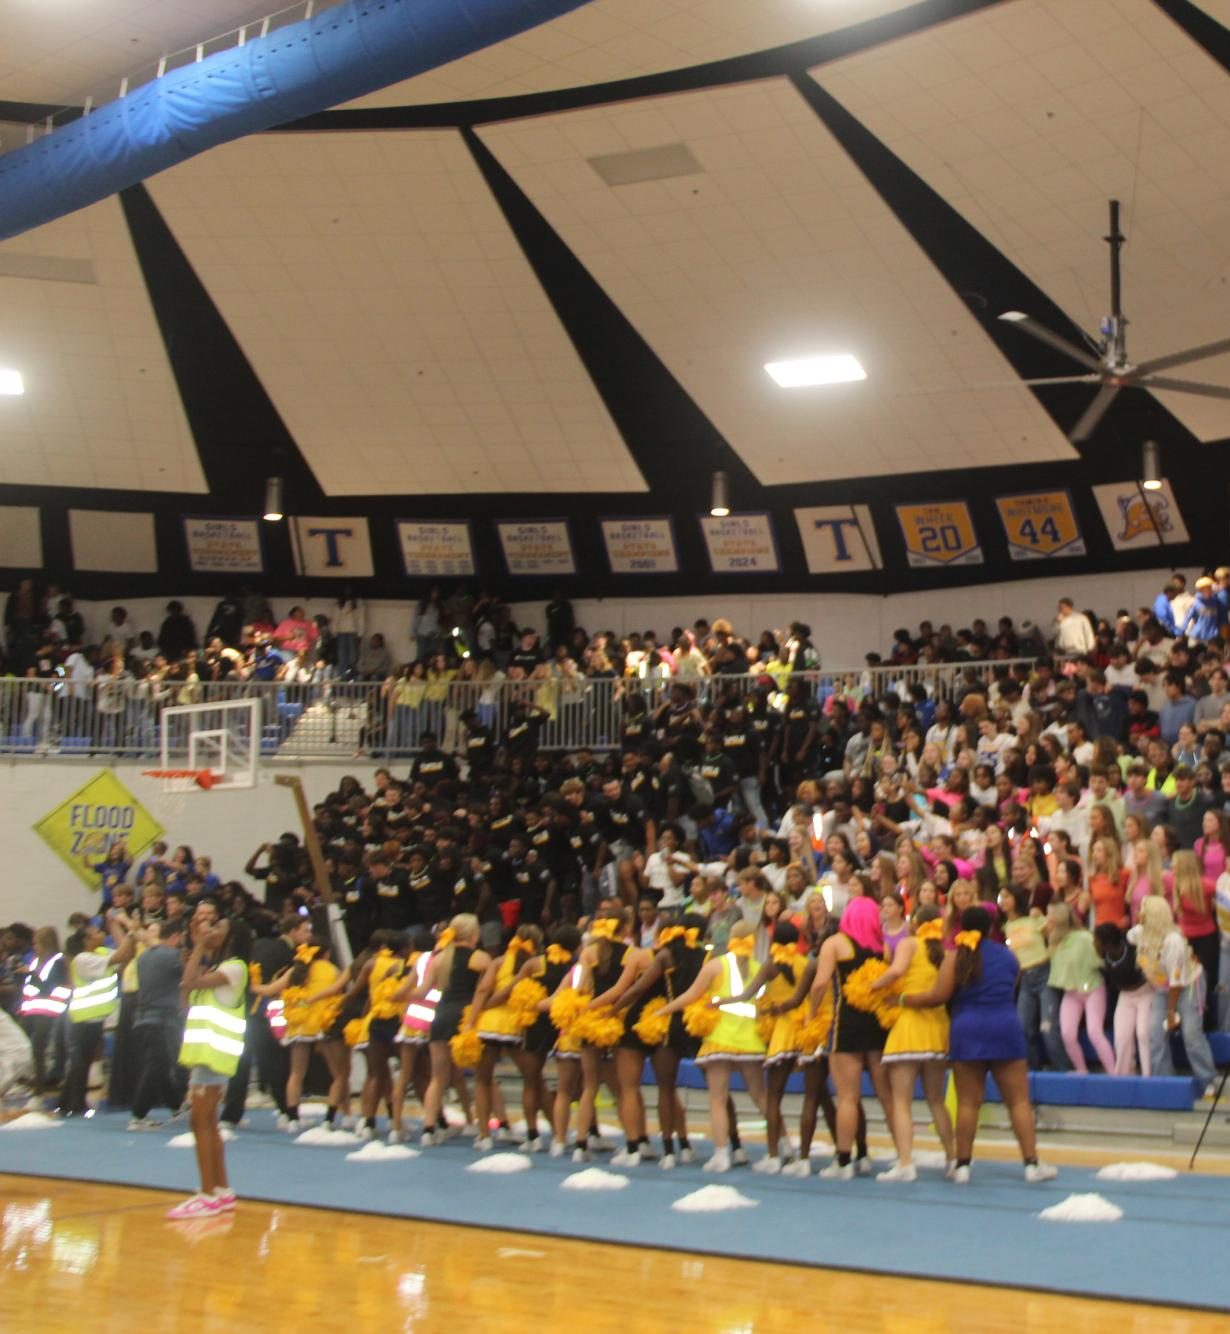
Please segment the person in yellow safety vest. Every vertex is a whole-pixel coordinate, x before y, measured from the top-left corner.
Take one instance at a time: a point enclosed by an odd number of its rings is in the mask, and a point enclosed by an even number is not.
[[[83,1115],[87,1110],[86,1097],[90,1067],[97,1057],[105,1028],[114,1026],[119,1006],[119,973],[132,957],[136,942],[119,921],[107,915],[116,946],[115,950],[107,949],[101,919],[93,918],[69,937],[66,943],[72,991],[68,1004],[69,1034],[68,1070],[62,1090],[58,1110],[64,1116]]]
[[[246,1000],[252,939],[250,928],[239,919],[216,920],[213,912],[203,904],[195,911],[190,929],[192,949],[184,968],[181,992],[187,999],[187,1014],[179,1064],[188,1068],[190,1114],[201,1181],[200,1191],[167,1212],[168,1219],[188,1219],[213,1216],[235,1208],[235,1195],[229,1186],[219,1122],[220,1105],[230,1079],[238,1069],[246,1031]]]
[[[72,990],[68,962],[60,948],[58,935],[54,927],[41,927],[34,932],[35,957],[24,982],[18,1017],[30,1038],[34,1064],[35,1092],[41,1096],[50,1087],[58,1086],[63,1078],[65,1055],[64,1025]],[[51,1055],[51,1069],[47,1069],[49,1050]]]

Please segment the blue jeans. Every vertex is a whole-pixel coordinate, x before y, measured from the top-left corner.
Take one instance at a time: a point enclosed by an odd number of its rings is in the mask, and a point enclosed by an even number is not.
[[[1182,1038],[1193,1077],[1205,1088],[1215,1079],[1216,1068],[1208,1042],[1203,1030],[1203,986],[1199,983],[1184,989],[1179,996],[1177,1008]],[[1168,1005],[1168,991],[1159,989],[1154,996],[1150,1019],[1150,1044],[1153,1075],[1175,1075],[1170,1038],[1164,1026]]]
[[[1048,1062],[1056,1070],[1067,1070],[1069,1066],[1059,1030],[1058,1016],[1061,994],[1049,986],[1049,962],[1021,971],[1017,999],[1018,1016],[1025,1034],[1030,1069],[1041,1069]]]
[[[339,677],[344,680],[349,680],[353,678],[357,666],[358,654],[358,637],[355,633],[343,633],[337,634],[337,669]]]

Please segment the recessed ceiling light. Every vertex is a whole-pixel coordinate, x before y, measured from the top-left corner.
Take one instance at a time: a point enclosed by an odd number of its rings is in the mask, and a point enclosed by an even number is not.
[[[779,386],[788,388],[831,384],[865,380],[866,373],[859,361],[851,354],[815,356],[766,364],[765,369]]]
[[[24,394],[24,383],[22,375],[17,370],[0,368],[0,395],[19,396]]]

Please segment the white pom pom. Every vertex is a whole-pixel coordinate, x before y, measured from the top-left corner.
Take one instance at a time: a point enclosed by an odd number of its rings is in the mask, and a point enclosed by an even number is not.
[[[630,1183],[631,1178],[606,1171],[600,1168],[594,1167],[570,1175],[561,1184],[562,1189],[582,1191],[601,1191],[625,1189]]]
[[[684,1212],[720,1212],[759,1206],[759,1202],[744,1195],[734,1187],[723,1185],[710,1185],[699,1189],[674,1202],[670,1207],[674,1210]]]
[[[1068,1222],[1100,1222],[1104,1223],[1118,1221],[1124,1217],[1123,1210],[1100,1195],[1093,1193],[1072,1194],[1061,1202],[1041,1211],[1038,1217],[1047,1221]]]

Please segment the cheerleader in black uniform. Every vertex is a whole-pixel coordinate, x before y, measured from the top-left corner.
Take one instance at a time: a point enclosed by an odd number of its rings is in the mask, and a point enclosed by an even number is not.
[[[517,988],[522,982],[536,983],[546,994],[535,1002],[536,1019],[524,1031],[524,1045],[514,1055],[523,1076],[523,1111],[527,1126],[526,1141],[521,1145],[522,1152],[537,1153],[542,1147],[538,1125],[540,1112],[545,1110],[553,1124],[558,1107],[553,1107],[543,1077],[546,1060],[558,1046],[561,1036],[549,1017],[550,999],[565,981],[575,966],[581,939],[579,930],[574,925],[564,924],[555,929],[545,954],[530,958],[520,967],[509,998],[515,1002]],[[579,1060],[557,1057],[557,1100],[564,1103],[564,1124],[558,1142],[553,1136],[551,1156],[562,1156],[571,1104],[579,1094]]]
[[[429,964],[421,987],[411,994],[413,999],[425,998],[437,986],[441,993],[429,1034],[431,1076],[424,1099],[424,1130],[421,1142],[425,1147],[441,1142],[443,1137],[437,1129],[442,1111],[443,1095],[453,1076],[453,1062],[449,1043],[461,1028],[466,1009],[472,1004],[481,978],[491,961],[490,956],[478,947],[480,931],[477,916],[462,914],[453,918],[448,928],[437,941],[438,951]]]
[[[689,990],[708,956],[700,941],[705,927],[705,918],[689,913],[678,925],[666,928],[659,933],[651,962],[629,990],[620,996],[616,1006],[628,1009],[630,1027],[635,1021],[630,1015],[652,1010],[652,1003],[659,999],[668,1003]],[[685,1110],[677,1091],[678,1069],[683,1058],[694,1060],[700,1046],[700,1039],[687,1034],[682,1013],[669,1015],[669,1028],[664,1042],[650,1047],[650,1056],[658,1088],[658,1112],[663,1151],[660,1167],[665,1170],[673,1169],[679,1163],[691,1163],[694,1159],[688,1136]],[[734,1127],[733,1108],[729,1117]]]

